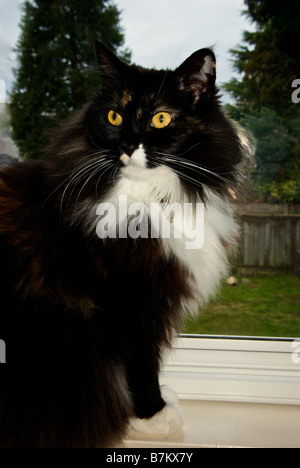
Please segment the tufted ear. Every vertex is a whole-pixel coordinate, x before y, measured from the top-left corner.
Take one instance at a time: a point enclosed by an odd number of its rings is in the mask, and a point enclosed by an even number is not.
[[[215,91],[216,71],[216,59],[214,53],[209,49],[202,49],[195,52],[180,65],[175,72],[176,75],[179,81],[179,88],[192,94],[196,105],[200,100],[210,98],[214,95]]]
[[[100,41],[95,41],[95,50],[100,70],[100,71],[105,82],[109,82],[112,83],[121,78],[124,72],[127,65],[120,60],[117,56]]]

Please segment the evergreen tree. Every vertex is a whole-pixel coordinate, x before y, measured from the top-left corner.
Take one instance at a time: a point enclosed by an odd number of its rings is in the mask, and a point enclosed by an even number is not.
[[[19,147],[21,153],[27,157],[36,158],[40,157],[40,150],[46,139],[45,135],[47,130],[75,109],[83,105],[88,99],[91,93],[100,83],[100,78],[96,70],[96,64],[94,50],[94,39],[101,40],[115,52],[124,44],[124,36],[119,24],[120,14],[116,6],[109,0],[38,0],[27,0],[24,5],[24,12],[21,22],[21,34],[17,46],[19,66],[15,72],[16,79],[11,97],[10,109],[12,121],[13,137]],[[127,52],[123,52],[123,58],[128,60],[131,55]]]
[[[261,194],[268,198],[283,202],[300,201],[300,186],[299,182],[300,174],[300,109],[291,99],[293,90],[292,85],[293,81],[300,78],[299,46],[300,42],[300,0],[244,0],[248,10],[244,12],[257,26],[256,32],[244,32],[244,44],[231,51],[235,69],[241,74],[241,78],[232,80],[225,85],[225,89],[230,92],[235,99],[236,105],[228,107],[228,111],[232,117],[238,120],[250,130],[256,139],[258,167],[259,171],[256,175],[256,182]]]
[[[300,40],[300,0],[244,0],[248,8],[244,13],[253,22],[257,23],[257,30],[253,32],[244,32],[244,44],[231,51],[234,58],[234,66],[237,71],[242,74],[242,81],[234,80],[225,87],[234,95],[238,102],[246,100],[255,107],[260,106],[268,107],[284,115],[294,114],[296,109],[291,100],[291,83],[300,76],[299,46]]]

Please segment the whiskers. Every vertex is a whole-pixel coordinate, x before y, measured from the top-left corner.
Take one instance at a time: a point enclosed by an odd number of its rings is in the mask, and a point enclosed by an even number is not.
[[[66,207],[72,199],[72,204],[75,208],[80,201],[81,195],[94,178],[93,187],[95,195],[98,198],[99,185],[103,177],[110,172],[109,176],[109,180],[112,180],[116,177],[119,164],[116,163],[115,156],[108,150],[100,150],[93,153],[89,153],[83,156],[75,166],[71,173],[66,171],[67,176],[52,192],[47,199],[44,204],[48,201],[47,200],[57,192],[61,190],[60,205],[60,216],[62,216],[64,207]]]
[[[164,164],[169,163],[176,174],[182,179],[200,188],[203,186],[203,182],[199,181],[196,174],[201,174],[205,178],[211,182],[211,186],[213,187],[213,183],[216,183],[216,179],[220,180],[220,181],[226,185],[235,192],[237,192],[237,188],[233,182],[229,178],[225,177],[226,175],[230,176],[234,174],[233,172],[219,174],[209,168],[203,166],[198,163],[187,160],[181,157],[196,146],[197,144],[190,148],[184,152],[177,155],[171,154],[169,153],[155,152],[155,157],[159,162]],[[189,175],[184,172],[183,173],[183,169],[188,169],[191,173]]]

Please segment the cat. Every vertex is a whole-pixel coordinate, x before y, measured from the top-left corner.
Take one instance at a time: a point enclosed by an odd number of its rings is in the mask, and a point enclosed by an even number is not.
[[[210,49],[197,50],[175,70],[152,70],[124,63],[103,44],[97,41],[95,46],[101,77],[101,87],[87,104],[53,132],[43,160],[13,163],[0,169],[0,218],[1,290],[0,337],[6,343],[7,363],[1,367],[0,404],[0,446],[24,448],[77,448],[112,447],[119,443],[130,428],[147,433],[153,431],[175,432],[183,422],[174,395],[159,385],[159,372],[164,349],[171,347],[174,334],[180,331],[184,314],[195,312],[215,293],[222,278],[227,272],[227,250],[235,243],[238,227],[231,206],[232,199],[244,177],[242,168],[247,157],[247,139],[223,113],[216,85],[216,57]],[[139,227],[143,218],[150,227],[153,204],[171,224],[174,217],[167,206],[193,206],[190,214],[195,222],[196,206],[203,206],[203,243],[195,249],[187,248],[188,233],[182,231],[182,236],[140,235]],[[146,208],[136,212],[135,237],[126,230],[133,216],[128,211],[121,221],[117,204],[121,198],[130,206],[137,204]],[[101,236],[109,224],[104,207],[115,207],[115,223],[122,225],[122,234]]]

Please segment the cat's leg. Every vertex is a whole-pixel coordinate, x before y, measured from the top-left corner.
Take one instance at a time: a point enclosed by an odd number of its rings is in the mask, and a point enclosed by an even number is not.
[[[141,433],[151,435],[166,435],[175,433],[182,427],[183,421],[176,394],[166,386],[159,387],[158,375],[159,369],[158,361],[152,355],[148,360],[143,361],[139,358],[133,367],[131,365],[128,373],[129,387],[132,395],[136,417],[132,418],[130,422],[131,428]]]

